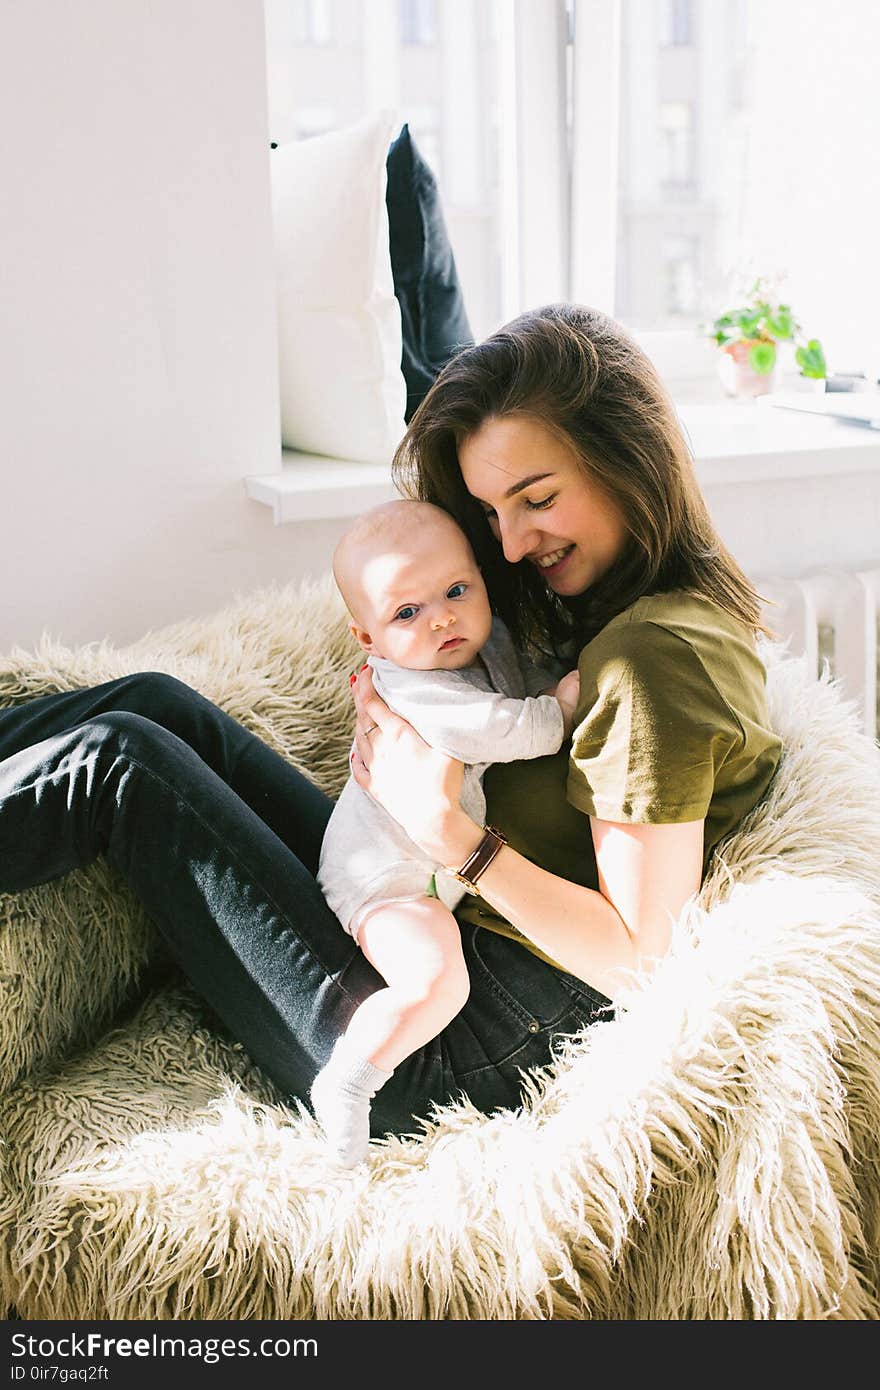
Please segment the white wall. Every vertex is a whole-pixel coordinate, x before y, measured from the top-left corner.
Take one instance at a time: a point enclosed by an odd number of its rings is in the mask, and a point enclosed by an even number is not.
[[[241,591],[322,566],[327,543],[318,529],[306,547],[244,493],[244,475],[271,471],[281,465],[262,0],[6,0],[0,36],[0,429],[0,650],[34,643],[43,631],[70,643],[107,637],[121,643],[169,621],[210,611]]]

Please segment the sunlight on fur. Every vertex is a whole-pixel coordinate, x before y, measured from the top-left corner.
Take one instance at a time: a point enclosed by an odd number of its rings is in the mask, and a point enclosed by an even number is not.
[[[787,749],[768,797],[726,842],[699,897],[676,924],[672,950],[650,980],[633,978],[609,1022],[563,1041],[551,1066],[524,1077],[523,1107],[485,1117],[466,1100],[439,1108],[407,1137],[372,1143],[368,1164],[353,1173],[328,1168],[315,1122],[303,1108],[285,1104],[239,1047],[215,1035],[188,988],[147,974],[160,952],[155,934],[126,889],[102,866],[0,902],[0,1083],[4,1147],[0,1207],[0,1289],[25,1318],[867,1319],[880,1316],[880,758],[828,676],[816,682],[782,647],[764,645],[772,721]],[[119,651],[104,643],[70,651],[50,641],[0,660],[0,704],[144,669],[164,669],[202,690],[337,795],[345,778],[353,717],[347,679],[356,653],[329,581],[253,593],[208,619],[177,625]]]

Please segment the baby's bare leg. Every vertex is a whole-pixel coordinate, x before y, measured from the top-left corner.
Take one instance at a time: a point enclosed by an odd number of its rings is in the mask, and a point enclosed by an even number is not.
[[[358,942],[365,955],[386,980],[386,987],[369,996],[356,1010],[347,1029],[312,1086],[311,1098],[315,1113],[340,1161],[350,1167],[365,1157],[368,1145],[370,1100],[402,1060],[437,1034],[465,1006],[469,985],[457,924],[450,910],[438,899],[424,897],[412,901],[386,904],[370,913],[359,929]]]
[[[438,898],[423,897],[412,901],[388,904],[370,913],[360,928],[357,944],[386,981],[386,987],[369,996],[354,1013],[345,1035],[358,1052],[376,1066],[389,1071],[443,1029],[464,1005],[468,997],[469,985],[458,925],[449,908]]]

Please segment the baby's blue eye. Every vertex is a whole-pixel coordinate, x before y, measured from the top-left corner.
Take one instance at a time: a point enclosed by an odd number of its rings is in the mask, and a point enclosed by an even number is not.
[[[459,582],[450,587],[446,595],[447,598],[452,599],[461,598],[467,590],[467,585],[463,582]]]
[[[416,607],[412,605],[408,605],[401,608],[395,615],[395,621],[407,622],[413,618],[418,611]]]

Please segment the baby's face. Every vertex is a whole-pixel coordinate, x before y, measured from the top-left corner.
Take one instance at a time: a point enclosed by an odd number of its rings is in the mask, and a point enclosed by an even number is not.
[[[485,585],[465,536],[452,527],[414,527],[412,535],[400,539],[390,548],[364,553],[359,585],[364,626],[355,630],[363,648],[408,670],[461,669],[474,663],[491,630],[491,610]]]

